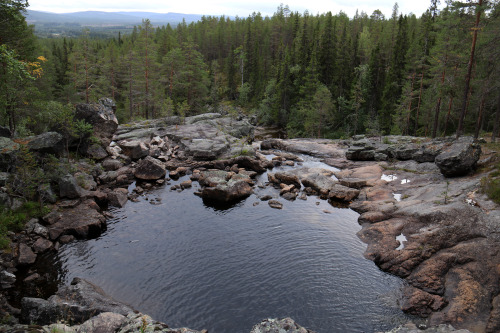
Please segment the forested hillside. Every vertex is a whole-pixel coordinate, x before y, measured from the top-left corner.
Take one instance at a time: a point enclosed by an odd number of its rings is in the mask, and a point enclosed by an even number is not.
[[[195,23],[154,27],[147,18],[129,35],[118,34],[113,38],[93,38],[87,30],[77,39],[36,39],[22,16],[28,2],[21,0],[0,0],[0,125],[7,126],[18,135],[43,132],[61,121],[58,115],[74,103],[95,101],[102,96],[112,97],[118,103],[117,114],[121,122],[142,118],[154,118],[175,114],[185,116],[213,110],[224,104],[226,110],[240,105],[246,113],[255,113],[260,124],[282,126],[291,137],[299,136],[339,138],[361,133],[433,136],[468,133],[492,132],[498,137],[500,106],[500,1],[446,1],[444,8],[438,9],[438,0],[431,0],[428,11],[420,17],[399,12],[397,2],[390,18],[377,11],[369,13],[360,12],[352,18],[341,12],[316,15],[295,12],[282,4],[270,18],[255,13],[246,18],[206,17]]]

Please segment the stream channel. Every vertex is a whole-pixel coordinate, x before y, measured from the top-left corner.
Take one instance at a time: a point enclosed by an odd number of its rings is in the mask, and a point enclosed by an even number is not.
[[[74,242],[63,246],[50,260],[57,271],[57,285],[67,284],[75,277],[82,277],[98,285],[114,298],[173,327],[187,327],[200,330],[205,328],[211,333],[247,333],[264,318],[291,317],[299,324],[319,333],[346,332],[373,332],[389,330],[408,321],[409,317],[402,313],[398,306],[404,281],[380,271],[373,262],[362,257],[366,246],[355,234],[361,229],[357,222],[358,214],[350,209],[334,207],[327,202],[311,195],[307,200],[287,201],[279,197],[279,191],[271,186],[257,187],[267,182],[267,173],[257,176],[254,194],[237,204],[224,208],[205,205],[200,197],[193,194],[200,186],[193,181],[193,188],[180,192],[171,191],[170,187],[190,178],[186,176],[161,187],[156,187],[139,197],[139,202],[128,202],[124,208],[109,210],[115,216],[108,221],[107,230],[97,239]],[[274,209],[257,197],[270,194],[284,204],[282,210]],[[309,156],[302,156],[304,167],[332,168]],[[285,170],[292,167],[279,167],[271,171]],[[137,185],[131,184],[129,191]]]

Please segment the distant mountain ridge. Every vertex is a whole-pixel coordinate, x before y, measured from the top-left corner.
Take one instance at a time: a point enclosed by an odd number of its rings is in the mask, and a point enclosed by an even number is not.
[[[171,13],[137,12],[114,12],[88,11],[69,13],[55,13],[31,10],[27,10],[26,17],[28,24],[41,25],[56,25],[67,24],[85,26],[100,26],[104,27],[117,26],[140,25],[143,19],[149,19],[153,25],[165,25],[169,23],[172,25],[176,25],[185,19],[186,23],[196,22],[202,18],[202,15],[193,14]]]

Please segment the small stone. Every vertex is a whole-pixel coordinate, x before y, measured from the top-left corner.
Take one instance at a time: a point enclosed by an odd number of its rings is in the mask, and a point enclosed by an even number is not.
[[[259,200],[264,201],[268,201],[272,199],[273,197],[270,195],[265,195],[259,198],[261,199]]]
[[[283,204],[280,202],[276,200],[270,200],[268,203],[271,208],[277,209],[281,209],[283,208]]]
[[[53,248],[53,244],[50,240],[40,237],[42,238],[38,238],[36,242],[33,245],[33,249],[35,252],[36,253],[42,253],[52,248]]]
[[[73,242],[75,239],[75,237],[71,235],[64,235],[59,238],[59,242],[62,244],[67,244]]]
[[[180,185],[182,189],[184,189],[191,188],[192,186],[192,182],[191,180],[187,180],[182,182],[181,183]]]
[[[30,247],[23,243],[19,243],[19,254],[18,259],[17,261],[18,265],[28,265],[33,264],[36,260],[37,255],[34,253]]]

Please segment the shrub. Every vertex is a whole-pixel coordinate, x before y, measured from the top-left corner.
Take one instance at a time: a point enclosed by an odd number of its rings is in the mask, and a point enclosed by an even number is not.
[[[0,207],[0,248],[4,249],[7,248],[10,243],[10,240],[7,235],[9,231],[17,232],[21,231],[24,227],[26,222],[30,219],[36,217],[41,217],[49,213],[51,211],[46,207],[42,207],[36,202],[29,201],[24,203],[21,207],[15,210],[10,210]]]

